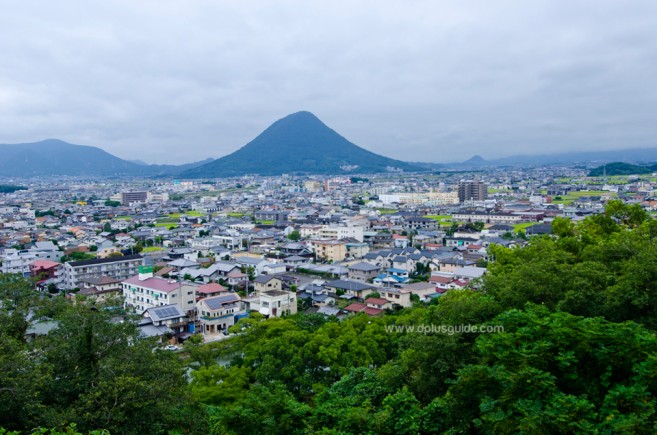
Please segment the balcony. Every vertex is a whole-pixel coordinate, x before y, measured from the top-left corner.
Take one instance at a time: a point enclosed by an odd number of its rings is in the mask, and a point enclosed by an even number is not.
[[[222,322],[234,316],[237,313],[232,313],[234,314],[230,314],[222,316],[215,317],[207,316],[200,316],[199,319],[206,323],[209,322],[222,321]]]
[[[168,324],[167,326],[172,329],[180,328],[182,327],[186,327],[189,323],[190,322],[186,320],[184,321],[180,321]]]

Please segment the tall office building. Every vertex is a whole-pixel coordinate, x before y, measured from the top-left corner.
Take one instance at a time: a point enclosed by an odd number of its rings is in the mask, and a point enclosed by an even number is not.
[[[147,202],[148,198],[148,192],[144,191],[133,191],[129,192],[121,192],[121,199],[122,205],[129,205],[133,203],[139,202],[143,203]]]
[[[459,182],[458,192],[459,202],[463,203],[468,200],[473,200],[482,201],[487,198],[487,188],[485,184],[481,181],[477,180],[463,180]]]

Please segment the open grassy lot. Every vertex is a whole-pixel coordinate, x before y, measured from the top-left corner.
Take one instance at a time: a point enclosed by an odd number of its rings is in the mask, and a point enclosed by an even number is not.
[[[142,252],[146,253],[151,252],[163,251],[164,250],[162,247],[154,246],[150,246],[148,247],[144,247],[142,251]]]
[[[527,223],[521,223],[513,225],[513,228],[514,232],[523,231],[527,228],[536,224],[536,222],[529,222]]]
[[[439,221],[439,222],[442,221],[451,219],[451,215],[425,215],[424,217]]]
[[[583,197],[608,195],[612,197],[616,197],[618,195],[614,192],[602,191],[597,191],[594,190],[590,191],[581,191],[571,192],[567,195],[559,197],[562,199],[555,200],[553,197],[553,203],[557,204],[561,204],[568,205],[572,203],[578,199]]]

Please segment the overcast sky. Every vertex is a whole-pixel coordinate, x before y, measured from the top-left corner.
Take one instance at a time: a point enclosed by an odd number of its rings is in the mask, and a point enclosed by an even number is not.
[[[485,158],[567,151],[657,146],[657,1],[456,0],[338,1],[103,0],[67,1],[4,0],[0,17],[0,143],[32,142],[50,137],[102,148],[120,157],[160,163],[180,163],[226,155],[247,143],[274,121],[296,111],[308,110],[352,142],[377,153],[402,160],[443,162],[466,159],[478,153]]]

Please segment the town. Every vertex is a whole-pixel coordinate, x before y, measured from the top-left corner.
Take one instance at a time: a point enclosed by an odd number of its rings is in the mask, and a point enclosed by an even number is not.
[[[266,318],[286,316],[300,312],[340,318],[358,313],[377,316],[434,300],[449,292],[467,288],[476,289],[491,259],[489,246],[523,247],[532,236],[550,234],[552,220],[566,216],[575,222],[604,211],[604,206],[612,199],[638,205],[651,213],[657,205],[654,194],[657,179],[651,175],[590,177],[585,167],[494,168],[405,174],[397,173],[351,176],[245,176],[240,178],[193,181],[147,178],[101,178],[5,179],[3,184],[17,187],[0,196],[1,273],[30,277],[36,289],[46,295],[65,297],[74,303],[114,305],[138,317],[142,336],[158,338],[173,349],[195,334],[210,342],[230,337],[237,321],[254,313]],[[47,333],[48,319],[34,319],[28,333]]]

